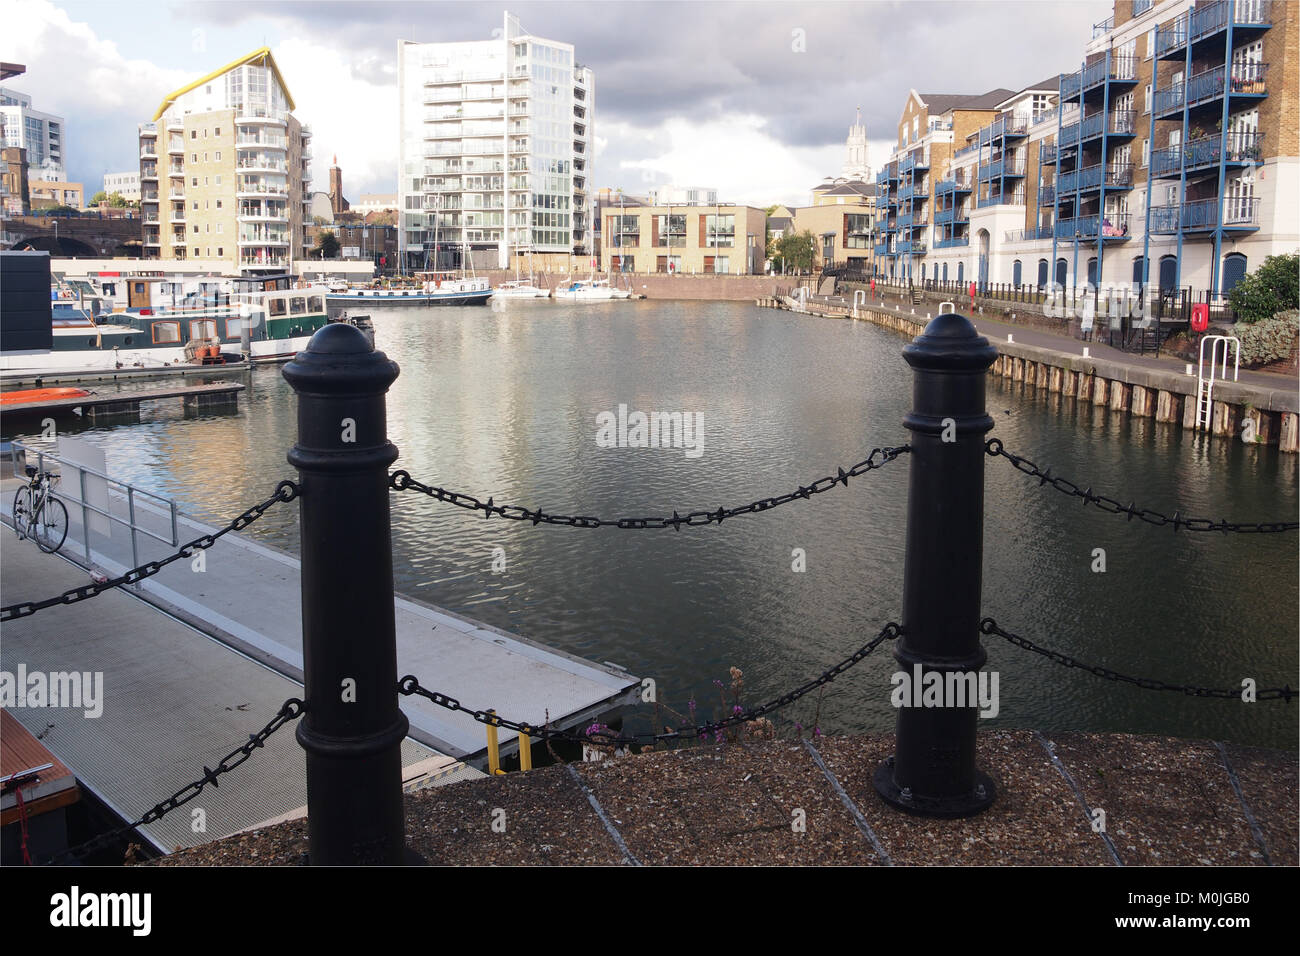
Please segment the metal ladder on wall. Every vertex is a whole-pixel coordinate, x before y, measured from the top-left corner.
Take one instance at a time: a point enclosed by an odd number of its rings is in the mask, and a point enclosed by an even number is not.
[[[1203,337],[1200,343],[1198,370],[1196,427],[1209,429],[1212,423],[1213,405],[1213,391],[1216,379],[1227,380],[1227,362],[1230,342],[1234,349],[1234,371],[1232,381],[1237,382],[1239,374],[1240,352],[1240,341],[1235,336],[1211,335]],[[1207,341],[1210,345],[1210,360],[1207,368],[1205,354]],[[1215,375],[1221,363],[1221,371]]]

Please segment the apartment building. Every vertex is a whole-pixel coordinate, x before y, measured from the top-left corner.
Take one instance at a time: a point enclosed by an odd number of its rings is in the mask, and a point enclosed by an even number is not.
[[[1300,147],[1298,143],[1300,69],[1297,4],[1262,0],[1163,0],[1115,0],[1112,17],[1094,26],[1077,69],[1059,76],[1052,91],[1029,88],[995,105],[996,115],[968,136],[936,188],[942,194],[928,247],[905,268],[899,253],[888,276],[1020,284],[1193,290],[1214,298],[1224,295],[1267,256],[1300,249]],[[905,241],[902,232],[881,229],[877,247]]]
[[[65,157],[65,140],[66,128],[63,117],[35,110],[30,96],[14,90],[0,87],[0,147],[26,149],[27,174],[29,178],[49,182],[66,180]]]
[[[766,240],[766,214],[763,209],[729,204],[715,204],[706,206],[661,205],[605,207],[600,268],[606,272],[687,274],[762,274],[764,265]]]
[[[593,71],[577,62],[573,45],[529,34],[507,11],[500,36],[491,40],[441,43],[398,42],[400,125],[398,194],[401,250],[408,268],[459,268],[468,261],[481,268],[525,267],[525,256],[538,268],[569,269],[572,257],[592,255],[589,185],[594,144],[595,79]]]
[[[84,197],[83,184],[76,182],[29,179],[28,183],[31,209],[35,210],[39,209],[64,206],[78,210],[84,208]]]
[[[303,248],[303,225],[310,194],[310,129],[293,116],[294,102],[268,47],[263,47],[169,94],[162,101],[152,121],[139,127],[142,235],[144,258],[217,260],[232,273],[272,273],[290,270]]]
[[[140,174],[138,170],[105,174],[103,178],[103,190],[107,195],[118,194],[124,199],[130,201],[139,201],[141,197],[140,190]]]
[[[30,210],[30,195],[25,150],[17,147],[2,147],[0,151],[0,212],[7,216],[26,215]]]
[[[996,117],[998,106],[1015,94],[1009,89],[1000,88],[978,95],[948,94],[923,94],[910,90],[898,122],[896,148],[876,176],[878,221],[877,240],[873,248],[876,274],[902,280],[920,277],[929,270],[925,258],[931,242],[932,213],[935,207],[935,183],[945,176],[955,155],[973,151],[967,140]]]

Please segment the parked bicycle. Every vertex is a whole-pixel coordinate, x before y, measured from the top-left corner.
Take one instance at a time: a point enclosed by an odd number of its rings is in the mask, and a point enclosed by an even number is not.
[[[35,466],[27,465],[25,470],[29,480],[28,484],[18,489],[14,500],[12,513],[15,531],[20,541],[31,537],[41,550],[50,553],[57,551],[66,539],[68,528],[68,514],[65,506],[52,492],[53,486],[58,479],[58,475],[40,471]]]

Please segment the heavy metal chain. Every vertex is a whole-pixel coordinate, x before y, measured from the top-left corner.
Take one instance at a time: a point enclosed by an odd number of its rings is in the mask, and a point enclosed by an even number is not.
[[[884,641],[897,639],[903,632],[898,624],[891,622],[883,627],[879,634],[848,657],[795,690],[753,709],[740,708],[731,716],[715,722],[665,732],[623,735],[601,730],[577,733],[510,720],[490,711],[470,709],[447,695],[425,689],[414,675],[402,677],[398,689],[403,696],[418,695],[445,709],[466,713],[477,722],[548,740],[563,740],[579,744],[619,745],[647,741],[656,742],[683,739],[698,739],[759,718],[782,708],[830,682],[868,656]]]
[[[25,602],[0,608],[0,622],[21,618],[56,605],[73,604],[117,587],[136,583],[157,574],[167,565],[212,547],[216,541],[229,532],[242,530],[258,519],[274,504],[291,501],[301,494],[301,489],[292,481],[286,480],[279,483],[271,497],[241,514],[219,530],[202,536],[182,546],[179,551],[165,558],[149,562],[101,583],[93,583],[69,590],[60,595],[38,602]]]
[[[408,472],[399,470],[389,476],[392,490],[421,492],[437,500],[471,510],[482,510],[486,519],[496,515],[507,519],[586,528],[613,526],[623,529],[653,529],[690,527],[721,523],[724,519],[746,514],[763,512],[798,499],[805,499],[830,490],[838,484],[847,485],[849,479],[879,468],[910,450],[909,446],[873,449],[868,458],[848,469],[838,468],[836,476],[826,476],[796,490],[776,497],[760,499],[749,504],[729,509],[720,507],[714,511],[694,511],[683,515],[675,511],[670,517],[622,518],[616,519],[552,514],[515,505],[497,505],[492,497],[484,502],[471,495],[428,486],[412,478]]]
[[[1041,647],[1027,638],[1005,631],[991,618],[985,618],[979,623],[982,634],[1000,636],[1015,645],[1041,655],[1068,668],[1078,668],[1108,680],[1131,684],[1147,690],[1177,691],[1188,696],[1240,700],[1242,695],[1242,689],[1213,689],[1187,685],[1171,684],[1155,679],[1129,676],[1107,668],[1082,662],[1056,651]],[[1288,702],[1300,693],[1287,685],[1281,688],[1260,690],[1255,693],[1256,700],[1284,700]]]
[[[75,847],[63,850],[45,863],[49,864],[67,858],[80,860],[101,849],[110,845],[123,835],[140,827],[157,821],[170,812],[198,796],[208,784],[215,788],[219,786],[218,778],[236,768],[249,759],[255,750],[263,747],[267,739],[286,724],[296,719],[304,713],[307,705],[299,698],[288,698],[272,720],[256,734],[250,735],[247,741],[225,756],[212,769],[204,765],[203,776],[179,790],[165,800],[155,805],[134,822],[105,833]]]
[[[1132,502],[1126,505],[1115,499],[1102,495],[1093,494],[1091,487],[1081,489],[1078,485],[1064,478],[1051,475],[1050,466],[1045,470],[1026,458],[1007,452],[999,439],[993,438],[986,441],[986,451],[990,456],[1006,458],[1018,471],[1038,479],[1040,486],[1050,483],[1055,489],[1068,495],[1082,499],[1085,505],[1091,504],[1108,513],[1127,515],[1129,521],[1136,518],[1146,523],[1158,526],[1172,525],[1176,533],[1180,528],[1192,531],[1259,533],[1294,531],[1300,528],[1300,522],[1264,522],[1242,523],[1204,518],[1188,518],[1175,511],[1172,517],[1154,510],[1137,508]]]

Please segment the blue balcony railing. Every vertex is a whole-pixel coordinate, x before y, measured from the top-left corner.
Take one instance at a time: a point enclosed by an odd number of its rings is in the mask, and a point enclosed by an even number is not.
[[[913,216],[909,213],[904,214],[899,214],[895,221],[896,228],[901,230],[908,227],[912,224]]]
[[[1077,72],[1070,74],[1062,74],[1059,78],[1059,97],[1063,100],[1078,96],[1082,86],[1082,72]]]
[[[957,206],[938,210],[934,214],[934,221],[936,225],[944,225],[960,223],[965,223],[969,221],[969,215],[964,206]]]
[[[1099,164],[1080,169],[1059,173],[1057,180],[1058,189],[1061,194],[1082,190],[1099,188],[1103,178],[1103,167]]]
[[[1158,150],[1152,155],[1152,176],[1165,177],[1177,174],[1183,169],[1194,171],[1223,164],[1228,165],[1238,165],[1262,161],[1262,133],[1233,131],[1224,136],[1217,134],[1192,140],[1187,143]]]
[[[956,151],[953,155],[954,160],[955,159],[979,150],[979,143],[972,143]]]
[[[898,173],[900,178],[905,176],[911,171],[915,164],[913,157],[909,155],[902,158],[898,161]]]
[[[1039,226],[1007,231],[1004,235],[1005,241],[1009,243],[1049,239],[1053,238],[1053,227],[1050,223]]]
[[[1101,59],[1082,70],[1081,87],[1085,90],[1091,89],[1108,80],[1115,81],[1132,81],[1136,79],[1136,57],[1127,55],[1113,55]]]
[[[1196,200],[1179,205],[1153,206],[1151,210],[1151,233],[1164,235],[1177,233],[1180,228],[1184,231],[1210,231],[1218,227],[1221,217],[1224,229],[1250,230],[1258,227],[1258,213],[1259,199],[1255,197],[1226,197],[1220,210],[1220,198]]]
[[[967,175],[963,175],[952,178],[939,179],[935,184],[935,196],[946,195],[950,193],[967,192],[971,191],[971,183]]]
[[[1080,217],[1058,221],[1055,225],[1054,234],[1057,239],[1096,238],[1100,227],[1100,217],[1094,215],[1092,216]]]
[[[897,251],[899,255],[924,255],[926,252],[926,244],[924,240],[900,240],[897,245]]]
[[[1040,165],[1051,165],[1056,163],[1058,150],[1055,144],[1045,144],[1040,144],[1039,151],[1039,161]]]
[[[969,246],[969,235],[956,236],[936,239],[933,244],[935,249],[945,248],[964,247]]]
[[[1185,14],[1176,19],[1168,28],[1158,27],[1156,37],[1156,58],[1164,58],[1168,55],[1176,53],[1184,47],[1187,41],[1187,15]]]
[[[1113,16],[1093,25],[1092,30],[1092,40],[1102,36],[1114,29],[1114,19]]]
[[[1226,29],[1230,20],[1234,26],[1266,26],[1270,24],[1270,5],[1268,0],[1217,0],[1217,2],[1195,5],[1190,14],[1189,34],[1191,40],[1195,41]]]
[[[1040,205],[1050,205],[1054,203],[1056,194],[1056,184],[1047,184],[1039,187],[1038,194],[1038,201]]]

